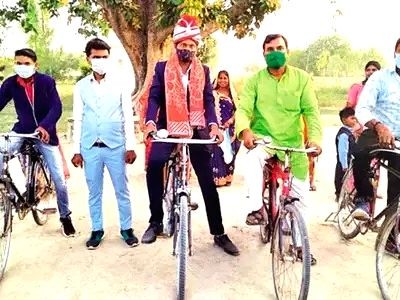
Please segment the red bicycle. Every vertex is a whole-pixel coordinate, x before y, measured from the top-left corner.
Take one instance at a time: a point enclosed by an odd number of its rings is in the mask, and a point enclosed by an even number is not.
[[[263,243],[271,242],[272,265],[275,294],[278,299],[306,299],[309,291],[311,258],[309,240],[305,222],[296,204],[301,202],[298,198],[290,196],[292,181],[292,176],[290,162],[290,157],[292,152],[303,153],[308,153],[315,152],[316,148],[302,149],[276,146],[272,145],[270,138],[265,138],[256,142],[257,145],[261,145],[270,150],[284,153],[284,161],[280,161],[275,155],[267,160],[264,167],[264,187],[262,207],[260,211],[263,217],[263,221],[260,225],[260,236]]]

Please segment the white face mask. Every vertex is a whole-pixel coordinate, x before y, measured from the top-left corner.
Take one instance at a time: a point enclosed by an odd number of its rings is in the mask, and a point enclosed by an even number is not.
[[[397,68],[400,68],[400,53],[395,53],[395,60]]]
[[[106,58],[92,58],[91,61],[92,70],[100,75],[102,75],[106,74],[109,70],[109,60]]]
[[[34,74],[36,70],[34,65],[19,65],[15,64],[14,66],[14,70],[16,74],[22,78],[26,79],[30,77]]]

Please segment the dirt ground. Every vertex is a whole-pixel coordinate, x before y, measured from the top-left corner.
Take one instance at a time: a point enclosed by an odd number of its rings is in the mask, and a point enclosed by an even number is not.
[[[128,248],[120,238],[116,203],[111,184],[108,178],[105,185],[104,198],[105,240],[96,251],[86,251],[85,242],[90,233],[90,222],[87,205],[87,192],[83,171],[71,167],[72,175],[69,184],[72,217],[78,233],[75,238],[67,239],[60,235],[58,217],[54,214],[46,226],[38,227],[29,214],[22,222],[15,217],[10,256],[5,275],[0,284],[0,299],[173,299],[175,294],[175,258],[171,255],[172,239],[158,239],[156,243],[148,245],[142,244],[135,248]],[[245,170],[245,152],[242,148],[237,160],[236,176],[233,186],[219,189],[225,230],[242,251],[238,258],[227,255],[214,245],[208,229],[204,207],[198,187],[193,185],[192,196],[201,205],[193,214],[194,256],[189,258],[187,289],[188,299],[275,299],[271,270],[271,256],[268,248],[259,241],[258,227],[247,227],[244,222],[246,211],[243,177]],[[335,163],[335,153],[334,138],[337,128],[325,128],[323,152],[317,163],[317,192],[311,192],[308,203],[309,217],[309,230],[312,252],[319,262],[311,270],[311,279],[309,299],[381,299],[375,273],[375,253],[373,249],[376,233],[368,233],[351,241],[342,240],[334,223],[324,221],[328,214],[336,208],[334,201],[333,178]],[[149,215],[147,194],[143,169],[143,146],[139,145],[137,150],[138,160],[133,166],[129,166],[129,178],[133,203],[134,229],[140,239],[147,226]],[[71,157],[71,146],[66,145],[67,158]]]

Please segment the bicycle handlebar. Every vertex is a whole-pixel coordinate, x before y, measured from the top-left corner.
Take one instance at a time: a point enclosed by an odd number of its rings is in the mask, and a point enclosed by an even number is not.
[[[168,135],[168,131],[166,130],[158,130],[160,131],[150,133],[151,138],[152,136],[153,142],[171,143],[178,144],[213,144],[217,143],[215,138],[205,139],[201,139],[181,138],[169,138]]]
[[[26,134],[22,134],[13,132],[10,132],[6,133],[0,133],[0,137],[10,138],[11,137],[23,138],[34,139],[40,139],[40,135],[39,132],[37,132]]]
[[[254,142],[256,145],[260,145],[264,146],[269,149],[274,150],[282,151],[287,152],[307,153],[313,153],[317,152],[317,148],[316,147],[304,148],[295,148],[279,146],[272,145],[272,139],[269,137],[265,137],[262,139],[257,140]]]

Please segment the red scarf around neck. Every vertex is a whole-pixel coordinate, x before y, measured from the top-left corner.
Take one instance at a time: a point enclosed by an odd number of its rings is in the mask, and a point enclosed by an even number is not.
[[[182,137],[192,137],[192,127],[205,127],[204,106],[204,99],[203,94],[205,83],[205,73],[202,65],[198,58],[194,58],[191,65],[190,76],[188,87],[188,90],[190,97],[188,102],[187,97],[187,92],[184,87],[182,81],[182,73],[178,58],[175,52],[166,63],[165,74],[166,113],[167,119],[167,129],[171,136]]]

